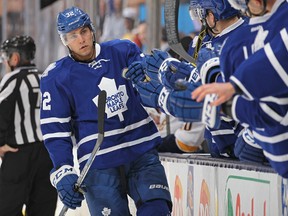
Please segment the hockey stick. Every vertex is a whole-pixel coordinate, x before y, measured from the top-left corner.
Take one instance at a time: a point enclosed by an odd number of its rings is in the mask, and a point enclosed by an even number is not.
[[[95,158],[97,153],[99,150],[104,138],[104,120],[105,116],[106,98],[106,91],[102,90],[99,95],[98,100],[98,136],[97,141],[90,156],[87,161],[74,186],[74,190],[77,192],[81,190],[81,186]],[[60,216],[64,216],[66,213],[68,209],[68,207],[64,205],[59,215]]]
[[[168,43],[171,49],[179,55],[184,59],[189,62],[195,67],[196,63],[195,59],[190,56],[184,49],[182,45],[179,40],[178,31],[178,18],[179,4],[179,0],[165,0],[164,5],[165,26],[167,34]]]

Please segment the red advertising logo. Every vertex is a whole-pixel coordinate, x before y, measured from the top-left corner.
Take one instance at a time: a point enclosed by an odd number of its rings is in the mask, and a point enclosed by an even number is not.
[[[204,179],[203,178],[201,186],[200,199],[199,212],[199,216],[209,216],[210,214],[210,194],[208,186]]]

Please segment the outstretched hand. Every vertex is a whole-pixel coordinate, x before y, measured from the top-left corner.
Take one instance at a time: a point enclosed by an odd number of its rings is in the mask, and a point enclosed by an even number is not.
[[[191,97],[192,95],[192,99],[197,101],[198,102],[202,102],[206,95],[215,93],[217,95],[217,99],[214,100],[216,101],[211,102],[210,106],[218,106],[226,102],[232,98],[232,97],[236,92],[232,84],[228,82],[226,83],[215,83],[205,84],[200,86],[192,92]]]

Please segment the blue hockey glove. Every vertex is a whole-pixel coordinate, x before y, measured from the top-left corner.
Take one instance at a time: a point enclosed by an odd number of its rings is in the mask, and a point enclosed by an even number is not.
[[[263,163],[263,162],[267,161],[262,149],[256,142],[255,144],[254,138],[252,134],[249,130],[245,129],[245,130],[241,136],[240,135],[236,141],[234,149],[235,156],[239,158],[242,161],[247,161],[259,163]]]
[[[134,84],[141,80],[145,80],[146,76],[145,75],[144,69],[141,61],[136,61],[131,64],[130,64],[128,68],[123,69],[122,73],[122,77],[127,78],[125,79],[131,80],[133,84]]]
[[[223,79],[221,75],[219,56],[218,52],[215,51],[215,48],[207,48],[207,47],[201,49],[198,54],[197,65],[198,71],[200,72],[200,76],[203,84],[215,82],[222,82]]]
[[[182,80],[178,80],[177,85],[180,90],[172,90],[170,91],[166,89],[168,88],[163,88],[159,95],[159,100],[158,102],[159,106],[165,113],[170,114],[176,117],[185,122],[197,122],[201,121],[201,119],[203,104],[202,102],[195,102],[197,101],[191,99],[191,92],[198,87],[198,84],[192,83]],[[182,84],[183,87],[179,88]]]
[[[223,150],[221,153],[217,145],[214,141],[211,140],[213,139],[206,139],[210,155],[213,157],[218,158],[235,158],[234,151],[234,144],[233,146],[231,145],[232,146],[227,146],[227,148],[223,149]]]
[[[158,80],[158,82],[152,79],[149,81],[138,81],[135,85],[136,88],[140,95],[141,100],[143,105],[145,106],[157,108],[158,106],[158,100],[159,94],[164,87]]]
[[[57,189],[60,199],[64,204],[66,206],[72,209],[76,209],[76,207],[80,207],[81,205],[82,200],[84,200],[84,197],[82,193],[75,191],[75,190],[74,186],[78,178],[78,176],[76,172],[72,166],[68,165],[64,165],[59,168],[59,169],[55,170],[55,168],[51,170],[50,179],[51,182],[53,186]]]
[[[192,82],[197,83],[200,79],[200,77],[195,67],[194,67],[190,64],[183,61],[181,63],[178,59],[172,58],[167,58],[161,65],[159,69],[159,73],[160,79],[163,85],[164,85],[168,88],[174,89],[178,88],[174,85],[178,79],[187,80],[188,82]]]
[[[152,51],[152,55],[146,55],[143,67],[144,66],[146,70],[146,73],[151,79],[156,80],[158,81],[159,79],[158,71],[160,67],[160,66],[165,59],[170,57],[169,53],[157,49],[153,49]]]

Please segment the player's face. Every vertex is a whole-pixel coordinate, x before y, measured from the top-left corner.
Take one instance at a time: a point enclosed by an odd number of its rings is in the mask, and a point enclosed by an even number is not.
[[[251,17],[256,16],[263,15],[265,12],[266,11],[263,1],[250,0],[247,5],[249,9],[249,13]]]
[[[73,54],[74,57],[78,60],[83,61],[87,61],[92,60],[95,56],[95,51],[93,43],[93,33],[90,29],[90,28],[86,26],[86,27],[79,28],[66,34],[65,37],[66,42],[67,40],[67,45]]]

